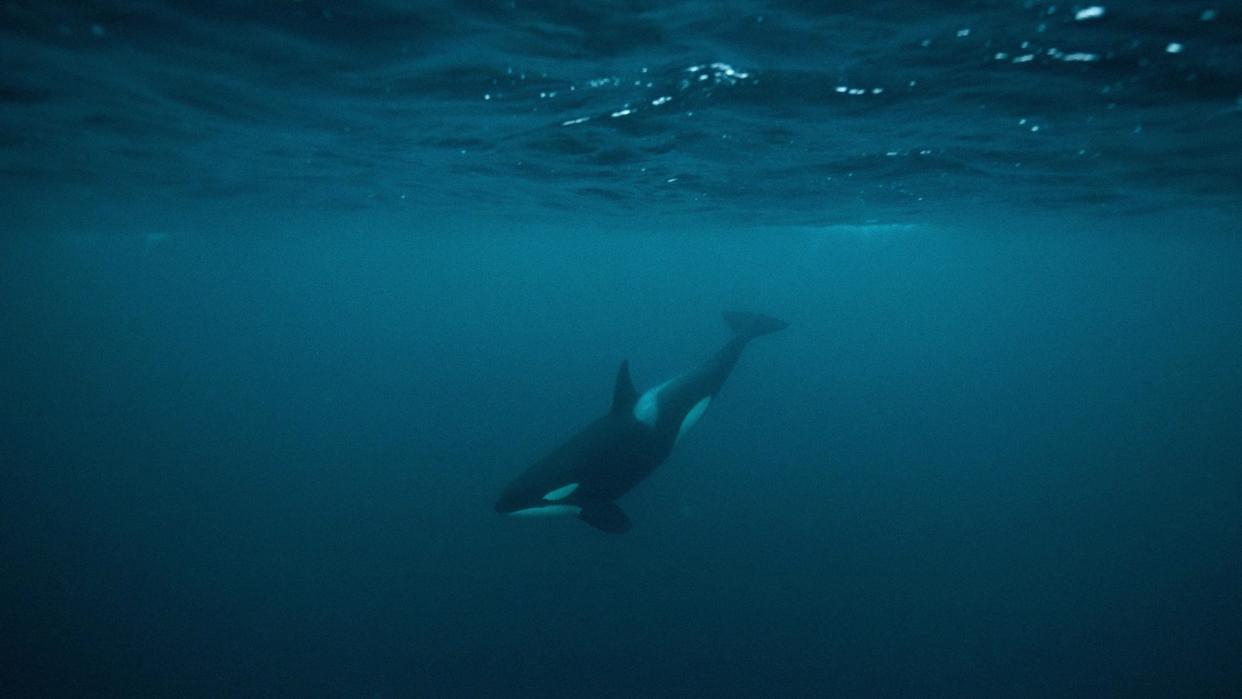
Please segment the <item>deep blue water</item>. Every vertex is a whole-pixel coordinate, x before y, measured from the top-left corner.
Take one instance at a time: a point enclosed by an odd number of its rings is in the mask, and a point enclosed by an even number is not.
[[[4,696],[1235,696],[1242,682],[1242,3],[876,2],[863,6],[774,2],[134,2],[6,2],[0,9],[0,684]],[[701,422],[653,476],[620,500],[635,527],[611,536],[572,520],[505,519],[491,508],[504,483],[608,407],[617,363],[628,358],[640,391],[703,361],[729,336],[719,312],[737,307],[775,314],[790,328],[754,342]]]

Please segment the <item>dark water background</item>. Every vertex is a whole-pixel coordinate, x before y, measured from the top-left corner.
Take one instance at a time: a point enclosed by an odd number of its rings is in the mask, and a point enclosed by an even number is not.
[[[863,7],[782,3],[314,3],[9,2],[0,7],[0,564],[0,690],[6,695],[561,696],[1232,696],[1242,684],[1242,434],[1242,205],[1242,7],[1235,3],[1133,3],[1088,7],[1037,2],[873,3]],[[490,509],[504,481],[606,407],[617,362],[629,358],[640,390],[695,364],[727,338],[719,311],[745,307],[780,315],[791,327],[753,344],[712,408],[664,467],[621,502],[636,524],[627,536],[607,536],[574,521],[513,521]]]

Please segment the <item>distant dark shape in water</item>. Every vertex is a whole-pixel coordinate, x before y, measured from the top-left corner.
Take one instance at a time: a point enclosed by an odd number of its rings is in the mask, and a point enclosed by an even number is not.
[[[784,329],[787,323],[766,315],[732,312],[723,314],[734,335],[710,360],[693,372],[673,378],[638,395],[629,376],[628,361],[623,361],[618,371],[611,411],[586,427],[546,457],[531,466],[504,489],[495,507],[497,512],[521,517],[574,516],[607,533],[628,532],[632,522],[613,501],[630,490],[666,459],[679,439],[696,424],[730,373],[749,340]]]

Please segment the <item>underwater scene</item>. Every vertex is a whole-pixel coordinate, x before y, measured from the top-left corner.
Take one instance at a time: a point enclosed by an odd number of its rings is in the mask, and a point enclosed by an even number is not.
[[[655,0],[216,0],[4,0],[0,7],[0,689],[4,697],[1228,697],[1242,695],[1242,2],[1183,2]]]

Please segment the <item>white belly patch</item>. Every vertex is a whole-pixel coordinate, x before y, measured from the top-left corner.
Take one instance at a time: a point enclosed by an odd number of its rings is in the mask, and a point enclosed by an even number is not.
[[[698,422],[710,403],[711,397],[706,396],[693,406],[684,418],[680,427],[675,443]]]
[[[636,420],[650,427],[655,426],[659,416],[658,398],[660,391],[671,383],[673,378],[648,390],[641,395],[634,406],[633,413]]]
[[[541,517],[574,516],[580,514],[582,508],[577,506],[567,505],[547,505],[518,510],[510,513],[510,516],[527,518],[528,517]]]

